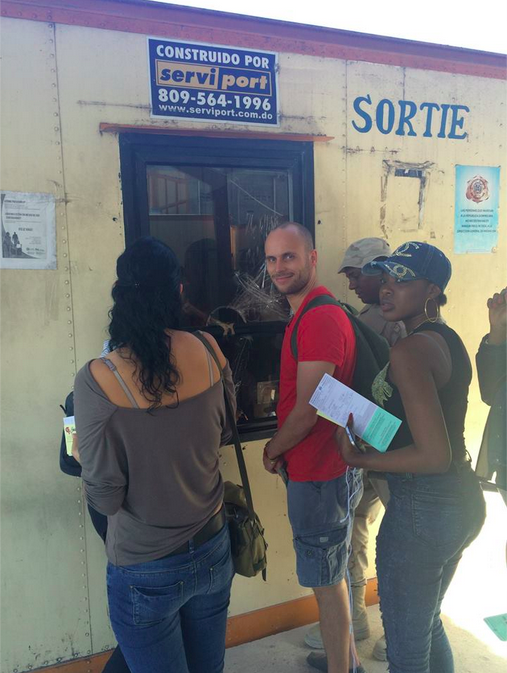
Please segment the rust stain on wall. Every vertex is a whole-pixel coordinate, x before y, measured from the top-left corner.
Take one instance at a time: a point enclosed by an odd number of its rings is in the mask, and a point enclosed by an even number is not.
[[[76,104],[83,106],[114,107],[132,109],[136,109],[149,110],[151,109],[150,105],[140,104],[118,103],[109,103],[105,101],[92,101],[78,100]]]

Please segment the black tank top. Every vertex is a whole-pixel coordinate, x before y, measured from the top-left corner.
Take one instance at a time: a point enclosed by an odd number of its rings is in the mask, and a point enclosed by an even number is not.
[[[415,329],[413,333],[428,331],[434,331],[441,335],[445,340],[450,352],[452,369],[450,379],[438,392],[440,402],[449,437],[453,460],[459,463],[465,459],[466,453],[464,435],[464,425],[468,402],[468,392],[472,376],[472,370],[471,363],[463,343],[454,330],[442,323],[431,323],[427,322]],[[406,417],[401,396],[398,389],[388,378],[388,364],[376,378],[373,383],[372,390],[375,401],[387,411],[403,421],[388,450],[395,450],[414,443]],[[417,380],[413,384],[417,386]]]

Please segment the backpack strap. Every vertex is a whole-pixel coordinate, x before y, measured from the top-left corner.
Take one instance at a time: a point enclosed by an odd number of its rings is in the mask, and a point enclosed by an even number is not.
[[[385,366],[389,359],[389,346],[386,340],[363,322],[357,315],[356,310],[329,295],[319,295],[313,299],[306,305],[298,318],[291,335],[291,351],[296,363],[298,358],[297,331],[301,320],[307,311],[319,306],[332,305],[343,309],[352,327],[356,342],[356,361],[351,386],[356,392],[373,401],[372,384],[379,371]]]
[[[347,304],[341,302],[330,295],[319,295],[313,298],[304,308],[298,318],[291,335],[291,351],[294,358],[297,362],[298,357],[297,334],[299,325],[304,315],[309,311],[314,308],[328,305],[337,306],[343,309],[348,314],[353,315],[356,313],[355,309]]]
[[[256,520],[249,480],[240,440],[235,419],[225,386],[223,371],[222,367],[214,350],[208,340],[198,331],[194,331],[194,336],[200,340],[213,358],[219,370],[221,379],[224,385],[224,395],[227,418],[232,431],[233,441],[241,479],[246,499],[249,516],[252,522]]]

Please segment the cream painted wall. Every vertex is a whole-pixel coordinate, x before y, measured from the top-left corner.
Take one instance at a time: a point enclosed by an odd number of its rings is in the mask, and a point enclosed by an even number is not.
[[[115,259],[124,247],[118,137],[99,133],[99,122],[160,126],[160,120],[150,120],[146,36],[95,29],[4,19],[2,34],[2,190],[50,192],[57,198],[58,269],[54,271],[1,271],[2,316],[2,673],[26,670],[109,648],[114,644],[107,617],[104,588],[105,559],[101,543],[91,527],[82,500],[79,482],[60,474],[56,461],[62,415],[58,407],[71,387],[76,370],[100,352],[105,333]],[[451,258],[455,269],[445,314],[474,354],[488,323],[484,300],[496,289],[507,284],[505,206],[501,207],[500,245],[494,254],[457,256],[452,254],[455,163],[501,165],[505,172],[505,82],[379,65],[280,53],[281,133],[326,134],[334,140],[315,145],[316,240],[321,280],[342,297],[354,303],[343,278],[335,273],[346,245],[363,236],[385,235],[393,245],[415,237],[438,244]],[[297,585],[283,485],[263,471],[260,461],[262,442],[250,443],[246,453],[256,504],[270,544],[268,582],[238,578],[235,582],[230,614],[237,614],[299,597],[308,592]],[[353,97],[370,93],[375,102],[382,98],[464,103],[472,109],[467,124],[470,135],[466,141],[386,136],[374,130],[362,136],[351,127]],[[411,206],[388,179],[386,200],[382,200],[383,161],[431,162],[422,228],[413,232],[381,223],[381,206],[400,211]],[[467,424],[468,447],[475,454],[486,412],[474,384]],[[236,130],[233,124],[166,121],[169,128]],[[227,446],[221,459],[225,478],[237,478],[233,451]]]

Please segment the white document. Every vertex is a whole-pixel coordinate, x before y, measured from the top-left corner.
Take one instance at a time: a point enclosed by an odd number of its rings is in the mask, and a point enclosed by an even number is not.
[[[2,251],[0,258],[0,268],[11,269],[56,269],[56,235],[55,212],[55,199],[52,194],[44,193],[27,193],[6,191],[0,193],[1,209]]]
[[[354,421],[353,427],[354,433],[380,452],[385,452],[401,424],[401,420],[376,405],[339,381],[325,373],[310,400],[310,404],[317,409],[319,415],[343,427],[347,425],[348,417],[352,412]]]

